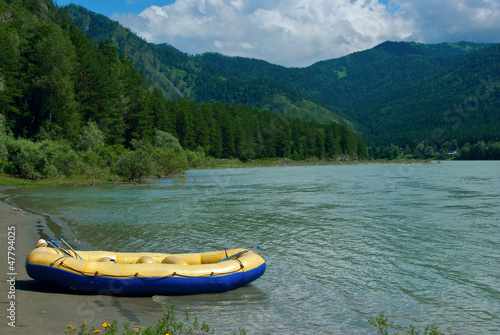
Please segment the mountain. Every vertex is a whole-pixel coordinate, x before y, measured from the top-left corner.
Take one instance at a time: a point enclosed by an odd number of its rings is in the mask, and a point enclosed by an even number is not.
[[[262,77],[271,78],[305,96],[311,101],[352,121],[357,129],[367,138],[379,145],[387,145],[392,142],[401,146],[412,145],[428,138],[437,126],[448,129],[450,125],[436,120],[443,117],[443,112],[464,101],[465,96],[474,97],[470,89],[471,82],[481,83],[480,75],[492,83],[499,82],[498,59],[498,45],[463,42],[453,44],[447,43],[431,45],[402,42],[385,42],[372,49],[356,53],[337,59],[322,61],[305,68],[284,69],[278,66],[261,66],[252,60],[209,53],[196,57],[200,63],[207,64],[254,78]],[[495,121],[495,111],[483,104],[488,122]],[[487,140],[497,140],[493,126],[483,134]],[[446,93],[449,97],[444,101],[435,87],[440,87],[440,91],[447,91],[449,87],[453,87],[452,92]],[[464,119],[465,125],[473,127],[472,119]],[[449,78],[461,78],[450,84]],[[495,94],[489,94],[488,98],[495,99]],[[470,141],[478,139],[474,137]]]
[[[336,121],[360,132],[364,138],[377,145],[414,146],[422,141],[432,145],[439,145],[455,139],[459,145],[480,140],[489,141],[499,141],[498,84],[500,80],[498,45],[466,42],[455,43],[425,44],[409,42],[385,42],[371,49],[351,54],[337,59],[325,60],[304,68],[287,68],[256,59],[224,56],[216,53],[207,53],[193,56],[181,52],[167,44],[154,45],[146,42],[116,22],[72,4],[67,8],[77,24],[97,42],[107,38],[123,53],[134,60],[134,64],[149,77],[152,83],[162,89],[167,98],[185,97],[200,102],[211,102],[242,103],[267,109],[278,114],[285,113],[304,119],[312,119],[322,122]],[[460,111],[468,109],[472,101],[474,106],[474,113]]]
[[[194,84],[191,75],[200,72],[199,66],[193,62],[190,56],[178,50],[167,44],[149,44],[128,29],[122,26],[117,22],[110,19],[103,15],[92,12],[87,10],[83,7],[71,4],[65,8],[69,13],[77,25],[96,42],[108,40],[116,47],[119,53],[127,55],[128,58],[133,60],[136,67],[141,71],[148,76],[153,86],[161,89],[167,98],[172,99],[183,97],[191,98],[192,96],[190,89]]]
[[[488,141],[500,141],[500,115],[500,43],[477,50],[458,59],[445,69],[406,84],[400,88],[382,92],[371,99],[367,99],[353,110],[358,120],[364,119],[364,126],[369,129],[373,137],[380,143],[389,142],[412,146],[424,140],[435,145],[454,140],[461,146],[467,142]]]
[[[95,41],[109,40],[117,48],[118,52],[124,54],[133,61],[136,68],[148,76],[153,86],[160,88],[168,99],[183,97],[200,102],[208,102],[241,103],[267,109],[278,114],[287,113],[295,117],[306,119],[312,119],[325,123],[333,121],[353,128],[352,123],[342,118],[330,109],[324,108],[308,99],[302,94],[271,78],[251,76],[231,70],[227,70],[205,62],[200,62],[197,58],[184,53],[167,44],[152,44],[145,41],[126,28],[104,16],[90,11],[80,6],[70,5],[65,7],[77,25]],[[260,60],[251,60],[251,67],[267,66],[274,68],[286,69]]]

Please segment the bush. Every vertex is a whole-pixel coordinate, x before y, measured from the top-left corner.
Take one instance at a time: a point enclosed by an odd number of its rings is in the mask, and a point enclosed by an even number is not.
[[[159,167],[153,158],[153,148],[151,144],[143,141],[132,140],[132,143],[134,150],[128,152],[121,157],[117,164],[116,169],[117,174],[129,180],[141,182],[145,181],[147,178],[158,175],[159,171]]]
[[[67,142],[57,142],[46,140],[39,142],[34,142],[24,139],[17,140],[8,140],[7,145],[9,162],[3,170],[7,173],[20,176],[20,177],[33,180],[43,178],[61,176],[69,176],[79,165],[79,157]]]
[[[109,168],[109,171],[116,172],[116,167],[118,162],[122,156],[129,152],[121,145],[114,145],[112,146],[105,146],[101,148],[98,152],[99,156],[101,157],[103,161],[102,163]]]
[[[23,139],[19,139],[8,143],[9,159],[10,163],[7,168],[7,173],[18,175],[27,179],[37,179],[41,177],[40,167],[42,164],[42,159],[40,150],[38,145],[31,141]]]
[[[183,149],[179,142],[177,138],[176,138],[172,135],[170,133],[159,130],[156,130],[154,140],[153,142],[155,147],[168,148],[172,149],[176,152],[179,153],[183,151]]]
[[[177,152],[172,149],[168,148],[155,148],[154,153],[154,159],[157,165],[158,169],[158,177],[162,176],[166,176],[168,177],[182,172],[188,168],[189,166],[187,157],[184,151],[180,152]]]
[[[105,176],[109,174],[109,169],[107,165],[105,160],[97,153],[91,150],[87,150],[87,151],[80,153],[81,162],[80,167],[80,174],[89,177],[93,179]]]
[[[193,167],[194,168],[205,165],[207,160],[204,149],[200,147],[197,147],[195,151],[191,151],[187,150],[186,153],[189,167]]]

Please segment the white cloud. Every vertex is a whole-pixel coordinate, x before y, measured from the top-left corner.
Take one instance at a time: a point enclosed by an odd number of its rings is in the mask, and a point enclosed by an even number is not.
[[[500,1],[496,0],[424,0],[422,1],[404,1],[405,17],[413,18],[416,23],[411,39],[418,41],[429,43],[464,41],[489,42],[500,42]]]
[[[113,19],[117,20],[150,42],[159,43],[167,42],[182,51],[194,54],[213,51],[228,55],[236,55],[264,59],[272,63],[288,66],[306,66],[320,60],[339,57],[353,52],[370,48],[386,40],[412,40],[429,43],[462,40],[498,42],[500,37],[500,2],[496,0],[390,0],[386,6],[375,0],[178,0],[173,4],[161,7],[151,6],[138,15],[130,14],[114,15]]]

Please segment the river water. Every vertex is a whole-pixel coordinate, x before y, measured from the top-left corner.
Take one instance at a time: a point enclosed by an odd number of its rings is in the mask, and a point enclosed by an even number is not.
[[[260,246],[257,252],[266,259],[268,266],[265,275],[248,286],[223,294],[155,298],[168,300],[180,308],[188,307],[200,311],[217,330],[236,331],[240,325],[250,334],[357,334],[376,333],[368,321],[381,313],[390,313],[395,324],[407,327],[411,324],[422,330],[426,325],[437,325],[444,331],[450,324],[457,333],[490,334],[500,332],[500,162],[448,162],[414,165],[348,165],[204,170],[189,171],[187,183],[177,184],[169,180],[155,180],[149,185],[96,186],[92,187],[54,187],[14,190],[9,201],[22,208],[50,215],[52,236],[61,236],[79,248],[122,251],[194,252],[231,248]]]

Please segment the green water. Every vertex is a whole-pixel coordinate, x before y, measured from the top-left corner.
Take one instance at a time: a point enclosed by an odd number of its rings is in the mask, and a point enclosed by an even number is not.
[[[456,332],[479,334],[500,333],[500,162],[445,162],[419,165],[370,165],[260,168],[189,171],[187,184],[175,185],[169,180],[157,180],[151,185],[133,185],[90,187],[62,187],[14,190],[9,201],[20,207],[50,215],[63,237],[78,248],[124,251],[196,252],[260,245],[259,253],[267,260],[268,268],[264,276],[249,286],[223,294],[180,297],[154,297],[172,302],[179,308],[186,306],[204,311],[205,317],[219,330],[235,330],[241,325],[251,334],[363,334],[376,332],[368,322],[380,312],[389,313],[394,321],[405,326],[412,324],[422,328],[433,323],[445,331],[450,323]]]

